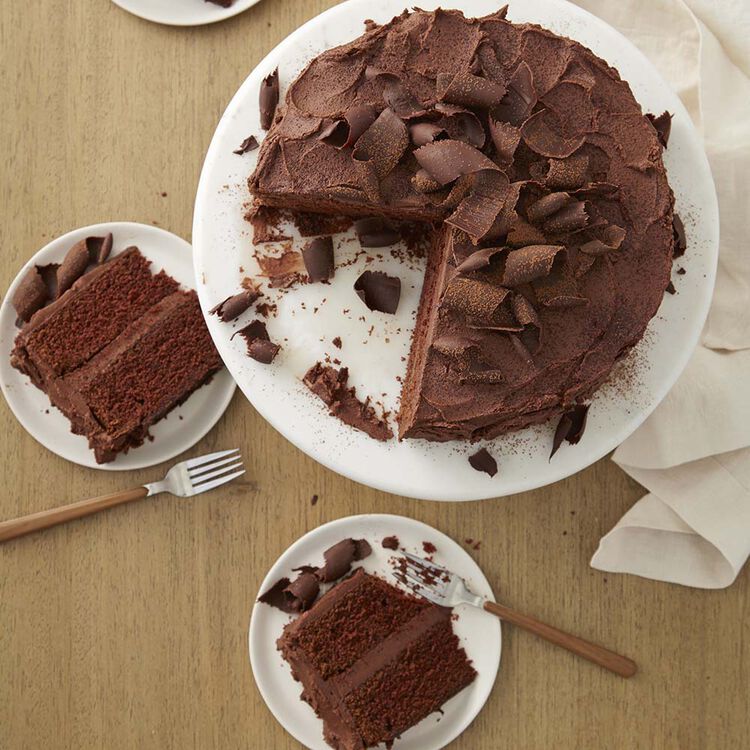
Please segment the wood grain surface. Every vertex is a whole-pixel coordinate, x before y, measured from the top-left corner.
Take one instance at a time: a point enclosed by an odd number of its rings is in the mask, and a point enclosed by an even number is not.
[[[241,446],[249,471],[242,481],[189,501],[165,496],[124,505],[92,517],[0,545],[0,747],[4,750],[80,749],[299,748],[267,711],[254,684],[247,655],[248,615],[262,577],[288,544],[322,522],[361,512],[393,512],[426,521],[462,542],[467,536],[483,542],[474,554],[502,601],[636,659],[640,672],[631,680],[622,680],[573,655],[506,626],[502,667],[495,689],[477,720],[451,747],[457,750],[700,749],[741,750],[750,747],[750,569],[729,590],[708,592],[594,571],[587,565],[599,539],[643,492],[607,459],[555,486],[505,499],[463,504],[415,502],[362,487],[331,473],[295,449],[263,421],[238,392],[222,421],[191,453]],[[106,0],[49,0],[30,2],[0,2],[0,164],[0,288],[5,290],[24,261],[51,238],[77,227],[112,219],[155,223],[190,240],[193,200],[204,153],[225,105],[256,62],[295,28],[333,3],[329,0],[267,0],[228,22],[188,30],[141,22]],[[54,456],[25,433],[4,403],[0,407],[0,520],[111,492],[159,477],[163,467],[126,474],[84,469]]]

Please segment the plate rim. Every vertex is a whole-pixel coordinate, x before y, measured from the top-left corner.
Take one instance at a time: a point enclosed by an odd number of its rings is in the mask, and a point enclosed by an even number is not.
[[[222,391],[222,398],[216,399],[217,408],[204,427],[194,433],[185,433],[191,435],[185,444],[180,443],[179,449],[169,453],[166,457],[153,460],[146,459],[131,465],[118,465],[117,461],[99,464],[95,461],[93,451],[87,449],[88,461],[81,460],[61,453],[53,447],[52,441],[44,441],[32,428],[23,411],[19,409],[4,378],[0,377],[0,390],[11,413],[28,435],[40,445],[62,459],[83,467],[111,471],[133,471],[151,467],[171,460],[176,456],[188,450],[204,437],[219,421],[228,407],[238,385],[225,365],[227,382]],[[12,297],[25,273],[35,264],[40,256],[50,251],[53,245],[62,244],[74,236],[85,235],[95,235],[105,232],[114,232],[135,228],[139,231],[145,230],[156,235],[168,236],[173,240],[177,240],[192,254],[192,246],[180,236],[161,227],[130,221],[98,222],[100,223],[75,228],[53,238],[29,257],[9,285],[0,302],[0,314],[10,306]],[[21,372],[19,377],[25,377]]]
[[[699,342],[712,300],[718,263],[720,230],[717,194],[710,167],[701,138],[681,100],[651,61],[623,34],[592,13],[566,0],[542,0],[547,4],[563,6],[567,12],[581,17],[587,24],[605,28],[618,38],[631,55],[647,66],[661,87],[673,95],[675,113],[684,121],[694,144],[704,172],[706,189],[711,199],[701,207],[706,213],[703,222],[709,229],[704,253],[708,253],[705,280],[696,306],[699,310],[689,336],[685,336],[679,353],[670,358],[672,363],[669,374],[650,392],[648,404],[633,409],[633,416],[622,420],[620,427],[607,433],[606,438],[588,449],[584,458],[558,469],[540,482],[532,475],[511,484],[495,487],[488,484],[486,491],[473,491],[468,495],[459,491],[432,492],[426,493],[415,488],[406,488],[386,477],[372,477],[357,466],[344,466],[336,464],[334,457],[316,447],[315,443],[301,434],[288,431],[261,399],[252,399],[250,386],[237,381],[243,394],[263,418],[286,439],[323,466],[366,486],[405,497],[449,502],[483,500],[507,496],[550,485],[582,471],[611,452],[640,427],[662,401],[683,372]],[[230,100],[217,126],[208,148],[197,187],[193,221],[194,267],[197,278],[201,270],[204,219],[202,207],[207,206],[208,174],[221,148],[223,131],[229,128],[235,111],[245,101],[255,82],[290,47],[294,46],[303,38],[309,27],[331,21],[340,13],[365,11],[367,0],[349,0],[328,9],[299,27],[275,46],[250,72]],[[198,284],[198,292],[205,315],[208,308],[205,289]],[[217,342],[218,349],[224,342]]]
[[[167,18],[134,9],[130,0],[111,0],[114,4],[127,13],[146,21],[162,25],[184,28],[214,24],[233,17],[249,9],[262,0],[237,0],[236,4],[226,8],[215,5],[215,15],[199,21],[180,20],[179,18]],[[212,10],[210,7],[205,10]]]
[[[289,734],[304,745],[304,740],[282,722],[274,709],[266,691],[256,675],[256,668],[253,645],[253,637],[258,628],[255,614],[263,605],[258,600],[259,595],[270,586],[278,576],[278,572],[274,572],[284,558],[293,554],[310,537],[323,531],[358,523],[366,523],[372,520],[401,524],[405,523],[416,528],[422,529],[424,534],[432,534],[439,543],[447,540],[451,547],[460,552],[474,568],[477,578],[490,594],[492,599],[496,600],[494,591],[478,562],[452,537],[427,523],[405,515],[384,513],[363,513],[338,518],[319,525],[301,535],[279,555],[272,564],[261,582],[251,608],[248,629],[248,649],[253,679],[265,705],[279,725]],[[502,659],[503,647],[502,622],[499,618],[493,618],[497,633],[498,643],[497,659],[486,689],[479,697],[478,708],[466,719],[459,721],[459,729],[441,745],[433,750],[438,750],[458,738],[476,719],[484,708],[496,684]]]

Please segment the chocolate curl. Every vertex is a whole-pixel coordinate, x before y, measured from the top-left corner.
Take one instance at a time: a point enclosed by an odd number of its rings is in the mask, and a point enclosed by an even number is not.
[[[330,236],[316,238],[306,245],[302,251],[302,256],[308,275],[310,281],[315,282],[326,281],[334,276],[335,270],[333,244],[332,238]]]
[[[498,159],[503,163],[509,164],[513,162],[515,152],[520,142],[521,136],[520,130],[515,126],[489,117],[489,124],[490,135],[495,146]]]
[[[401,236],[397,228],[382,217],[365,217],[354,222],[354,226],[355,232],[362,247],[375,248],[390,246],[400,241]]]
[[[350,571],[352,563],[365,558],[371,553],[371,546],[364,540],[356,540],[349,538],[341,541],[331,547],[324,552],[325,563],[317,570],[316,575],[321,582],[331,582],[337,580],[345,575]]]
[[[460,274],[465,274],[473,272],[489,266],[492,259],[495,255],[507,250],[505,247],[488,247],[477,250],[471,254],[457,266],[456,271]]]
[[[319,580],[313,572],[303,572],[283,590],[283,592],[286,596],[288,600],[288,607],[293,612],[301,612],[305,611],[311,607],[318,595],[320,588]]]
[[[113,237],[112,233],[108,233],[102,237],[90,237],[86,238],[86,244],[89,255],[89,262],[98,265],[104,263],[109,256],[113,245]]]
[[[483,321],[491,321],[509,293],[509,290],[479,280],[466,278],[458,276],[449,282],[443,294],[443,302],[445,306],[467,316]]]
[[[339,149],[353,146],[367,129],[374,123],[378,116],[378,112],[374,107],[367,105],[358,105],[346,111],[343,119],[335,120],[324,128],[318,136],[320,140]]]
[[[443,209],[456,208],[461,201],[469,192],[473,185],[473,175],[461,175],[453,184],[448,193],[438,205]]]
[[[579,248],[581,252],[594,256],[597,256],[620,248],[626,236],[626,230],[616,225],[610,225],[604,230],[602,239],[594,239],[583,244]]]
[[[490,42],[485,40],[480,43],[476,50],[471,72],[476,74],[481,73],[484,78],[496,81],[504,81],[506,76],[503,66],[497,58],[496,52],[493,46]]]
[[[517,249],[509,252],[506,260],[503,284],[507,286],[514,287],[542,278],[550,274],[557,256],[565,247],[557,245],[532,245]]]
[[[472,350],[477,350],[479,347],[478,342],[465,336],[454,334],[445,334],[438,337],[432,342],[431,347],[442,354],[449,357],[457,359],[466,353]]]
[[[437,74],[437,86],[438,98],[443,101],[464,106],[482,109],[487,109],[500,103],[506,92],[505,87],[498,83],[472,74],[468,72],[459,72],[454,75],[444,74]]]
[[[584,185],[589,169],[589,157],[584,154],[576,154],[564,159],[549,159],[549,168],[545,180],[545,185],[551,189],[573,189],[578,188]]]
[[[427,122],[413,124],[409,126],[409,133],[411,141],[416,147],[420,147],[437,139],[441,135],[445,133],[445,129],[433,123]]]
[[[546,195],[527,207],[527,215],[529,220],[535,224],[540,224],[546,232],[561,233],[574,232],[587,226],[588,220],[585,203],[577,200],[564,191]]]
[[[491,115],[496,120],[509,123],[516,126],[522,125],[529,117],[538,100],[534,85],[533,75],[531,70],[525,62],[521,62],[512,75],[508,83],[507,92],[498,105],[493,108]]]
[[[229,322],[237,318],[249,308],[260,296],[260,292],[257,289],[253,288],[241,292],[227,298],[218,304],[209,311],[209,314],[215,314],[224,322]]]
[[[484,170],[499,170],[499,167],[479,150],[464,142],[450,139],[437,141],[425,145],[414,151],[414,155],[421,167],[425,169],[431,177],[442,185],[446,185],[461,176]]]
[[[428,193],[438,191],[442,186],[432,178],[426,170],[420,168],[415,174],[411,181],[415,188],[415,189],[422,193]]]
[[[468,457],[468,460],[471,466],[477,471],[484,472],[493,478],[497,473],[497,462],[489,453],[486,448],[482,448],[474,454]]]
[[[237,155],[243,155],[256,149],[259,147],[259,143],[254,135],[251,135],[245,138],[237,149],[233,150],[233,153]]]
[[[265,324],[262,320],[255,320],[246,326],[233,334],[231,338],[238,334],[244,338],[247,346],[247,352],[248,356],[263,364],[269,364],[273,361],[281,347],[277,344],[270,341]]]
[[[359,138],[352,153],[353,158],[358,161],[364,161],[370,163],[380,179],[388,175],[396,166],[409,145],[409,138],[406,126],[400,117],[391,108],[386,108],[375,121]]]
[[[22,322],[28,322],[34,313],[43,307],[48,300],[48,289],[37,267],[31,267],[22,279],[12,298],[12,303],[18,317]]]
[[[561,135],[561,124],[557,115],[551,109],[544,109],[530,116],[521,127],[521,134],[528,147],[534,152],[546,157],[562,159],[569,156],[582,146],[585,140],[585,135],[574,136],[569,138]]]
[[[382,272],[366,271],[359,276],[354,285],[355,292],[370,310],[383,312],[389,314],[394,314],[397,310],[400,298],[401,283],[399,278],[391,276]]]
[[[485,145],[486,135],[484,128],[475,114],[471,111],[454,105],[437,102],[434,109],[443,114],[445,123],[445,129],[451,139],[462,141],[480,149]]]
[[[259,95],[260,122],[262,130],[269,130],[273,122],[275,113],[279,100],[279,78],[278,67],[271,74],[264,78],[261,84]]]
[[[549,458],[551,459],[555,454],[564,440],[566,440],[571,444],[577,444],[580,440],[585,430],[589,405],[579,404],[563,414],[559,422],[554,435],[552,449]]]
[[[398,75],[381,70],[373,66],[368,66],[365,70],[365,79],[370,80],[377,78],[383,79],[383,99],[389,108],[393,110],[397,116],[404,120],[427,115],[428,111],[405,87],[401,79]]]
[[[521,341],[527,349],[537,352],[541,346],[541,321],[536,310],[524,295],[515,293],[511,301],[511,309],[516,320],[522,328],[520,337]]]
[[[675,213],[673,216],[673,257],[676,258],[684,255],[687,246],[684,225],[680,217]]]
[[[645,116],[656,132],[659,141],[664,149],[666,150],[671,131],[671,123],[673,115],[666,111],[658,116],[648,113]]]
[[[66,254],[57,271],[57,297],[59,297],[73,285],[75,281],[83,275],[91,259],[86,238],[75,244]]]
[[[486,170],[476,173],[473,189],[459,204],[453,214],[446,219],[446,223],[464,231],[471,239],[475,245],[489,233],[503,207],[508,194],[509,186],[508,178],[503,172]]]

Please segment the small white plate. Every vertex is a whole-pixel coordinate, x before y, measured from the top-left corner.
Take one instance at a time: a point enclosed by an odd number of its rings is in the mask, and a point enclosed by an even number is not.
[[[718,210],[716,196],[702,141],[682,103],[643,54],[621,34],[591,14],[563,0],[526,0],[510,4],[509,20],[536,23],[581,42],[619,70],[645,111],[674,113],[670,142],[664,157],[679,214],[687,227],[688,253],[674,265],[686,267],[687,275],[674,277],[677,295],[666,295],[644,338],[594,396],[585,435],[577,446],[564,445],[550,462],[549,455],[555,424],[551,423],[482,442],[498,460],[499,472],[493,479],[471,468],[466,458],[479,446],[418,440],[378,442],[327,415],[327,409],[300,381],[308,367],[329,355],[349,367],[350,381],[362,398],[369,396],[393,414],[397,408],[424,270],[411,268],[382,249],[383,258],[369,265],[364,257],[343,268],[340,261],[351,259],[358,247],[352,233],[334,238],[338,267],[330,285],[302,284],[290,290],[278,303],[278,316],[268,322],[269,337],[282,343],[282,351],[270,368],[247,359],[242,340],[230,341],[228,330],[212,315],[207,324],[230,371],[255,409],[296,446],[324,465],[352,479],[387,492],[433,500],[474,500],[511,494],[550,484],[585,468],[615,448],[641,424],[671,388],[688,361],[699,338],[711,300],[718,253]],[[246,182],[256,163],[258,150],[239,157],[231,152],[250,134],[263,135],[259,127],[258,94],[262,79],[278,66],[282,93],[310,59],[325,50],[361,35],[366,17],[382,23],[404,10],[404,0],[349,0],[312,19],[279,44],[246,79],[226,109],[207,153],[196,198],[193,229],[194,259],[199,295],[204,312],[238,289],[242,276],[256,274],[249,224],[242,218],[250,197]],[[396,316],[369,312],[352,291],[353,280],[367,267],[401,277],[402,295]],[[418,6],[429,10],[441,5],[462,10],[468,16],[481,16],[498,10],[499,0],[422,0]],[[337,335],[344,341],[340,351],[330,344]]]
[[[399,585],[387,560],[398,553],[381,547],[383,537],[397,535],[402,549],[424,557],[423,542],[435,544],[434,561],[460,575],[475,593],[494,599],[490,586],[478,565],[454,540],[426,524],[402,516],[373,514],[347,517],[323,525],[307,533],[286,550],[272,567],[261,585],[259,595],[284,576],[293,577],[292,569],[301,565],[322,563],[324,550],[345,538],[364,538],[372,545],[372,555],[354,566],[378,575],[395,585]],[[462,606],[456,609],[453,628],[478,674],[474,682],[442,706],[445,715],[433,714],[406,732],[394,744],[395,750],[437,750],[445,746],[465,730],[483,707],[495,682],[501,657],[501,628],[499,619],[473,607]],[[280,724],[300,742],[312,750],[331,750],[322,737],[322,723],[309,705],[300,699],[301,685],[292,678],[290,668],[276,648],[276,641],[290,617],[275,608],[256,602],[252,611],[249,632],[250,661],[258,688],[267,705]]]
[[[153,439],[105,464],[97,464],[86,438],[70,432],[70,423],[49,401],[45,393],[34,386],[27,377],[10,365],[10,353],[19,330],[15,325],[16,315],[11,299],[21,279],[31,266],[59,262],[74,244],[85,237],[113,233],[113,257],[133,244],[152,262],[152,270],[156,272],[163,269],[185,288],[193,288],[192,249],[186,241],[160,228],[129,222],[111,222],[76,229],[52,241],[33,256],[14,279],[0,306],[0,387],[12,412],[30,435],[51,451],[68,460],[87,467],[110,470],[132,470],[154,465],[170,459],[191,447],[213,427],[228,406],[236,386],[226,368],[215,374],[211,381],[197,390],[181,405],[177,407],[150,429]]]
[[[176,26],[193,26],[209,24],[224,20],[235,16],[256,4],[261,0],[237,0],[229,7],[225,8],[219,5],[201,0],[111,0],[117,5],[128,12],[146,20],[157,23]]]

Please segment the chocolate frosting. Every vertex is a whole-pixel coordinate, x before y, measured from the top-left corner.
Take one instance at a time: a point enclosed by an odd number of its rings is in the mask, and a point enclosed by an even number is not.
[[[288,88],[278,121],[265,140],[249,187],[259,202],[305,210],[444,222],[432,244],[399,417],[401,436],[441,440],[489,437],[557,416],[592,393],[607,377],[614,363],[639,340],[662,299],[669,280],[673,252],[684,246],[680,225],[672,223],[673,199],[662,160],[670,117],[647,118],[619,73],[580,44],[536,26],[508,22],[504,10],[482,18],[465,18],[459,11],[412,11],[367,30],[360,38],[317,56]],[[353,107],[371,107],[378,115],[353,146],[318,138],[325,125],[343,120]],[[445,341],[471,340],[458,357]],[[488,248],[508,249],[479,256],[463,265],[474,252]]]

